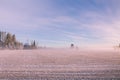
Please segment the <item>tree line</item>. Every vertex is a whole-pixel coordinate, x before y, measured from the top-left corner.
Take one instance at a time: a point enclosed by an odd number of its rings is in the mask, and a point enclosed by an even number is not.
[[[27,43],[29,44],[24,44],[18,41],[17,42],[16,35],[14,34],[3,32],[0,31],[0,48],[4,48],[7,49],[5,48],[12,49],[36,49],[38,44],[38,42],[37,44],[35,40],[30,42],[32,43],[31,44]]]
[[[16,38],[15,34],[11,35],[13,34],[7,33],[4,44],[5,44],[5,47],[10,48],[21,48],[19,47],[23,45],[23,44],[16,40]]]
[[[1,31],[0,36],[1,39],[0,44],[1,42],[0,46],[3,48],[16,49],[17,49],[23,46],[24,45],[20,42],[16,40],[16,37],[14,33],[13,35],[10,33],[5,33],[4,31],[4,36]]]

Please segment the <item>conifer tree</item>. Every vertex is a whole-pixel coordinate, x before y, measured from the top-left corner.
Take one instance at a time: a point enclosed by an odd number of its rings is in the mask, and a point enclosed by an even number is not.
[[[11,46],[12,42],[12,35],[9,33],[7,33],[5,41],[5,46],[6,44],[9,48]]]

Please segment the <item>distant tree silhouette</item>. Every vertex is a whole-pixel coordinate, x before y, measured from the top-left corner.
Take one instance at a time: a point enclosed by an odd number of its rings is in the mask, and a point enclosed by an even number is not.
[[[71,44],[71,48],[74,48],[74,44]]]
[[[31,42],[31,48],[37,48],[37,45],[35,40]]]

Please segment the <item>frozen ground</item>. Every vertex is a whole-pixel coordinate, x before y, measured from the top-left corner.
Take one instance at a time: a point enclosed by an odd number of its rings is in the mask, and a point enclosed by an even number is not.
[[[0,79],[7,80],[5,79],[12,80],[81,80],[79,79],[86,80],[113,80],[119,80],[120,78],[120,55],[119,51],[109,50],[81,50],[59,49],[42,49],[38,50],[1,50],[0,53]]]

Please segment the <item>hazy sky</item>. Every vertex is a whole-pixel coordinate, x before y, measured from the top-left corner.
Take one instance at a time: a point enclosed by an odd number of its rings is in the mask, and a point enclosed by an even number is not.
[[[28,40],[35,40],[39,42],[39,45],[44,46],[55,46],[59,47],[68,46],[72,43],[76,44],[78,46],[89,46],[96,45],[94,46],[109,45],[111,46],[120,43],[120,0],[0,0],[0,29],[3,31],[12,32],[10,33],[16,34],[18,40],[19,40],[25,43]]]

